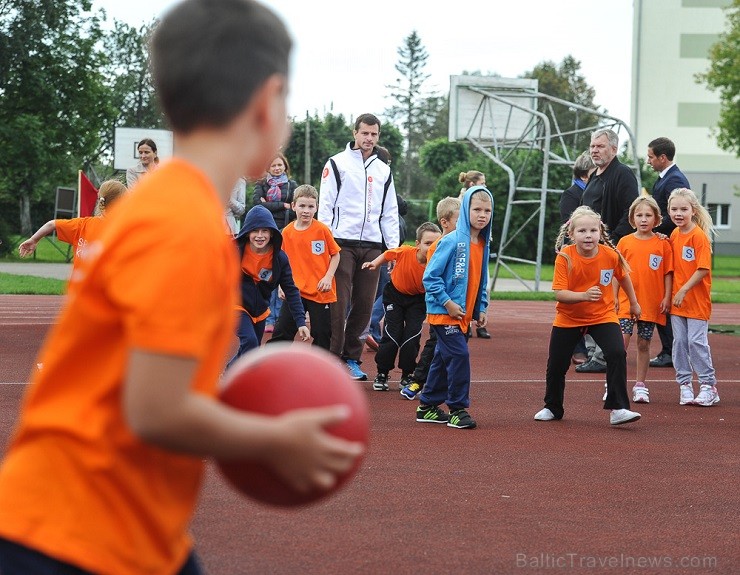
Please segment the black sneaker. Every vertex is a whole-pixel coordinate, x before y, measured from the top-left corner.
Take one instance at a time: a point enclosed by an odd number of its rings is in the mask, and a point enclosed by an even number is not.
[[[401,379],[399,383],[399,388],[401,389],[409,385],[413,382],[414,382],[413,375],[411,374],[403,374]]]
[[[584,363],[576,366],[575,371],[579,373],[605,373],[607,369],[605,364],[592,359]]]
[[[376,377],[373,383],[373,390],[378,391],[388,391],[389,389],[388,378],[388,374],[379,373]]]
[[[418,405],[416,412],[416,422],[444,424],[448,422],[448,415],[442,409],[437,406],[425,405]]]
[[[471,417],[465,409],[459,409],[461,410],[452,411],[447,422],[447,426],[460,429],[472,429],[476,428],[477,424]]]

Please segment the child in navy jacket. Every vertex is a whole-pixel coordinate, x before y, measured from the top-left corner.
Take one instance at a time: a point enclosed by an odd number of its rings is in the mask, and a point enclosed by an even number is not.
[[[244,224],[236,238],[242,270],[240,318],[237,330],[239,341],[239,348],[227,367],[247,351],[259,347],[264,333],[265,321],[270,312],[269,304],[271,292],[279,286],[283,291],[300,336],[304,342],[311,336],[305,321],[305,312],[300,297],[300,293],[293,280],[292,273],[287,255],[281,250],[282,236],[276,225],[271,213],[264,207],[259,205],[252,208],[246,215]]]

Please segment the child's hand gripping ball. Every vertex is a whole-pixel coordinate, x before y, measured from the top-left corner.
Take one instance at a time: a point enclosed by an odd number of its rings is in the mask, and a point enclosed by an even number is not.
[[[351,415],[341,423],[326,428],[326,431],[339,437],[367,445],[369,441],[369,412],[368,403],[363,390],[352,381],[343,365],[336,357],[320,348],[287,344],[271,344],[246,354],[228,370],[224,377],[220,400],[234,408],[266,415],[279,415],[292,410],[343,404],[350,409]],[[267,466],[259,462],[247,460],[217,462],[219,469],[230,484],[244,494],[264,503],[281,506],[293,506],[311,503],[335,492],[355,475],[363,461],[360,455],[352,467],[340,477],[330,490],[319,490],[303,493],[292,488]]]

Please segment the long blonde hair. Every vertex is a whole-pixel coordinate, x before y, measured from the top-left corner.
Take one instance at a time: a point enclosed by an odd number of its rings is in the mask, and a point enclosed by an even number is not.
[[[626,274],[631,271],[628,263],[613,243],[609,237],[608,228],[603,222],[600,215],[588,206],[580,206],[572,212],[569,220],[564,223],[561,227],[555,243],[555,249],[558,255],[564,257],[568,263],[568,269],[571,269],[572,263],[568,255],[561,250],[566,237],[572,235],[575,229],[577,220],[584,217],[590,217],[595,219],[599,222],[600,236],[599,243],[607,246],[614,250],[619,257],[621,267]]]
[[[687,188],[677,188],[672,191],[667,202],[668,208],[670,211],[671,200],[678,197],[685,199],[691,206],[693,211],[692,220],[697,226],[701,228],[710,240],[710,251],[711,249],[711,241],[713,237],[717,235],[711,216],[704,206],[702,206],[694,192]]]

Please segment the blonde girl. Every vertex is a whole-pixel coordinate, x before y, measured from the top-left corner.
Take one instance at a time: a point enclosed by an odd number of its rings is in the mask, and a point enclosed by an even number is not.
[[[686,188],[678,188],[671,193],[668,200],[668,212],[676,227],[670,235],[673,252],[674,277],[672,289],[671,323],[674,334],[672,356],[680,391],[679,403],[683,405],[692,404],[703,406],[713,406],[721,401],[716,388],[716,379],[708,339],[708,324],[711,314],[711,236],[715,233],[710,215],[699,202],[694,192]],[[700,393],[694,397],[692,378],[693,372],[697,373]]]
[[[459,175],[458,180],[463,186],[459,195],[460,201],[468,189],[473,186],[485,186],[486,184],[485,176],[481,171],[471,170],[466,172],[461,172]]]
[[[619,298],[618,315],[626,349],[628,349],[635,325],[637,326],[637,358],[636,381],[632,391],[632,401],[636,403],[649,403],[649,392],[646,382],[650,359],[650,344],[656,324],[665,325],[666,315],[670,310],[670,302],[672,285],[673,255],[670,242],[662,239],[652,230],[661,223],[661,212],[658,204],[652,196],[640,196],[633,201],[628,212],[628,222],[637,231],[620,239],[617,248],[627,261],[631,269],[630,277],[642,312],[640,319],[636,322],[630,317],[628,299],[624,290],[619,289]]]
[[[617,426],[640,419],[641,414],[631,411],[626,388],[627,374],[625,349],[616,314],[612,280],[616,279],[628,297],[631,317],[639,319],[641,312],[628,273],[630,267],[610,242],[607,229],[596,212],[584,205],[573,211],[570,219],[562,226],[556,242],[557,255],[553,283],[556,300],[556,315],[551,332],[546,377],[545,407],[533,417],[538,421],[561,420],[564,414],[563,404],[566,375],[575,346],[585,334],[589,333],[604,352],[607,365],[606,377],[607,391],[603,409],[610,409],[610,423]],[[563,246],[566,235],[573,243]]]
[[[51,220],[43,225],[27,240],[20,244],[19,253],[21,257],[27,257],[34,252],[40,240],[56,231],[58,239],[74,246],[74,258],[73,267],[76,267],[78,260],[83,254],[87,245],[93,240],[98,238],[104,226],[104,214],[127,190],[126,186],[118,180],[107,180],[102,183],[98,192],[98,197],[95,207],[94,216],[77,218]]]

